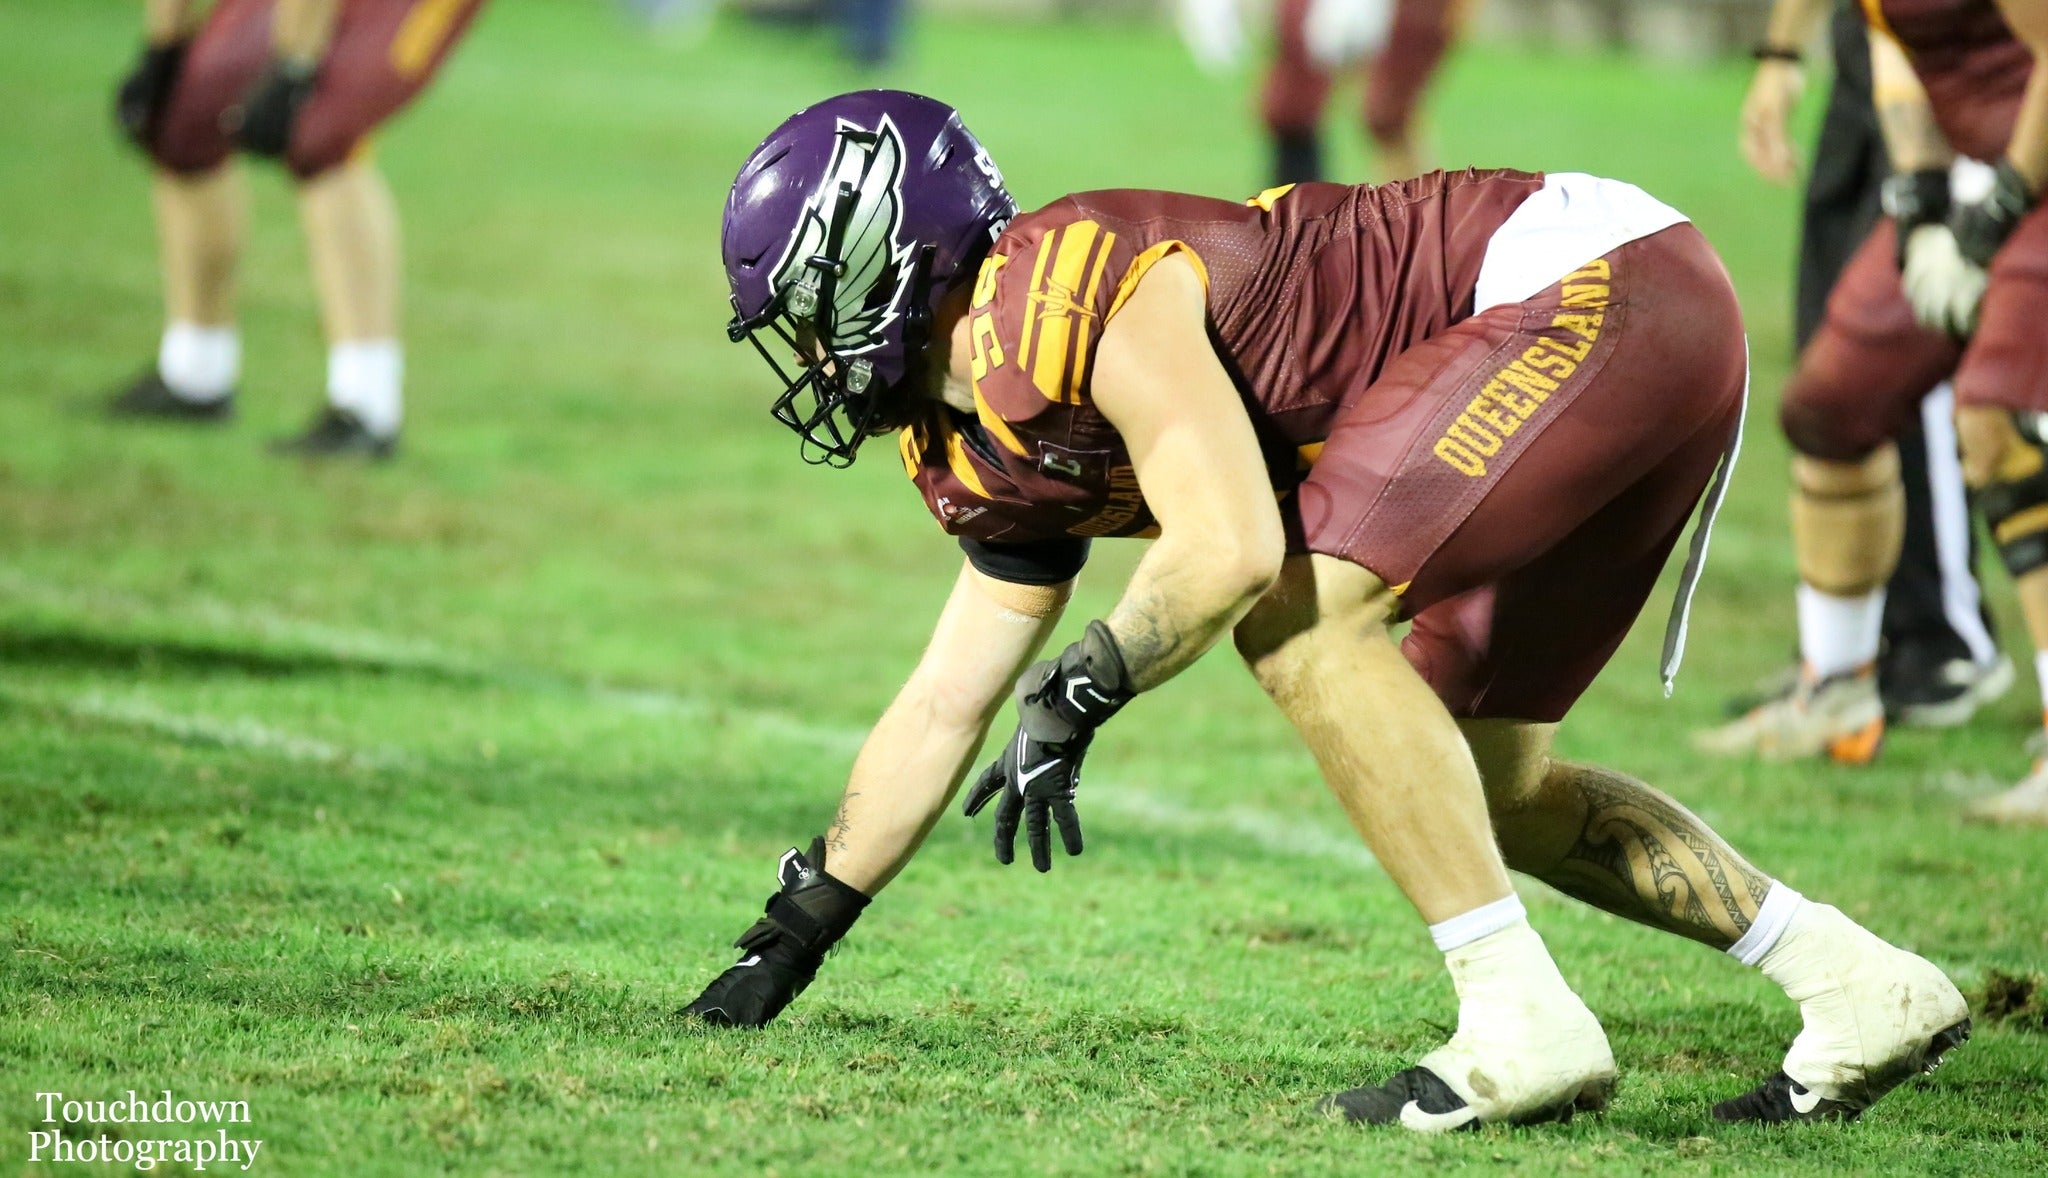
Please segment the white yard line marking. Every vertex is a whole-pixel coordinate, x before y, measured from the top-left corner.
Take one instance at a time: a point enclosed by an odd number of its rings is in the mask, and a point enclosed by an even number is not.
[[[1225,833],[1235,835],[1267,851],[1290,857],[1321,859],[1358,867],[1377,867],[1376,859],[1355,836],[1335,832],[1300,816],[1286,816],[1244,804],[1212,809],[1194,809],[1159,793],[1139,787],[1112,784],[1106,789],[1082,795],[1083,803],[1129,818],[1141,820],[1148,827],[1161,827],[1189,833]]]
[[[797,742],[826,752],[851,756],[866,739],[867,728],[819,723],[780,711],[712,701],[656,689],[626,688],[539,672],[509,671],[422,640],[302,620],[262,609],[250,610],[208,597],[182,598],[176,608],[104,590],[80,593],[25,577],[0,565],[0,594],[74,610],[85,609],[134,617],[196,623],[228,639],[255,637],[289,644],[337,659],[414,668],[513,690],[564,692],[617,711],[729,727],[751,737]],[[305,763],[391,768],[415,766],[418,762],[394,748],[356,749],[268,726],[248,717],[230,719],[169,711],[135,694],[113,697],[97,692],[71,698],[16,692],[0,684],[0,694],[96,719],[131,725],[182,740],[210,743]],[[1085,804],[1156,829],[1234,835],[1273,853],[1371,868],[1377,862],[1356,838],[1294,816],[1242,805],[1202,810],[1146,788],[1097,781],[1084,797]]]
[[[198,743],[254,752],[297,763],[332,765],[357,765],[370,768],[405,768],[417,763],[401,751],[388,748],[352,748],[269,726],[249,717],[226,718],[167,710],[136,694],[112,696],[97,691],[71,696],[21,691],[0,684],[0,696],[30,706],[50,707],[87,720],[104,721],[157,733],[185,743]]]

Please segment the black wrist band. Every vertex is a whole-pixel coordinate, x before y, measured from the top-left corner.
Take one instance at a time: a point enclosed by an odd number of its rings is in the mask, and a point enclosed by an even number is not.
[[[1751,55],[1756,61],[1781,61],[1797,64],[1803,64],[1803,53],[1797,49],[1761,43],[1752,48]]]

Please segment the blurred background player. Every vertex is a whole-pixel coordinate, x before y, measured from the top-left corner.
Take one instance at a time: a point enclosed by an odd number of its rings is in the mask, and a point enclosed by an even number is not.
[[[200,0],[145,0],[145,51],[117,92],[119,127],[155,161],[152,183],[167,312],[157,366],[113,398],[107,408],[119,417],[221,422],[232,415],[242,356],[233,303],[247,215],[246,186],[233,157],[237,151],[279,159],[294,177],[328,346],[327,403],[301,435],[278,442],[280,452],[390,456],[401,426],[403,357],[399,336],[400,239],[397,212],[386,183],[368,155],[366,136],[425,87],[485,0],[220,0],[206,13]]]
[[[1896,174],[1884,184],[1886,216],[1849,261],[1784,396],[1783,425],[1795,449],[1792,523],[1799,564],[1802,665],[1797,690],[1702,739],[1712,751],[1867,760],[1883,733],[1874,677],[1884,590],[1903,541],[1903,502],[1896,438],[1934,384],[1952,379],[1965,480],[1975,491],[2017,590],[2037,653],[2048,646],[2048,469],[2039,444],[2038,419],[2048,400],[2048,222],[2039,197],[2048,182],[2048,71],[2035,69],[2035,57],[2048,49],[2048,0],[1866,0],[1876,112]],[[1995,821],[2048,823],[2048,776],[2040,766],[2014,789],[1972,806],[1973,815]]]
[[[1335,74],[1360,64],[1366,79],[1363,107],[1364,126],[1374,149],[1370,177],[1380,181],[1416,175],[1434,166],[1418,126],[1417,109],[1424,91],[1473,5],[1473,0],[1275,0],[1275,53],[1262,88],[1261,113],[1273,146],[1272,184],[1279,185],[1324,179],[1320,124]]]
[[[1983,704],[2003,694],[2013,681],[2011,662],[2000,654],[1974,571],[1977,552],[1953,423],[1953,391],[1944,380],[1922,401],[1919,415],[1902,423],[1897,440],[1905,509],[1901,558],[1884,591],[1877,685],[1889,721],[1909,726],[1941,727],[1965,723]],[[1891,168],[1872,100],[1869,42],[1856,0],[1835,0],[1829,32],[1835,69],[1805,190],[1796,298],[1795,340],[1801,349],[1813,338],[1841,269],[1880,217],[1880,190]],[[1791,183],[1800,167],[1787,127],[1804,89],[1803,52],[1829,14],[1828,0],[1783,0],[1775,6],[1741,115],[1740,144],[1751,167],[1773,183]],[[1737,713],[1796,690],[1796,674],[1776,677],[1763,697],[1738,702]]]

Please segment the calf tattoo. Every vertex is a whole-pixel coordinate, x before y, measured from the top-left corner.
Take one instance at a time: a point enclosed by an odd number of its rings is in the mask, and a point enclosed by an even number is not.
[[[1558,763],[1554,771],[1569,774],[1565,790],[1577,793],[1585,805],[1585,823],[1563,859],[1538,878],[1565,893],[1614,914],[1726,949],[1750,928],[1772,881],[1749,865],[1701,820],[1664,794],[1622,774],[1597,767]]]

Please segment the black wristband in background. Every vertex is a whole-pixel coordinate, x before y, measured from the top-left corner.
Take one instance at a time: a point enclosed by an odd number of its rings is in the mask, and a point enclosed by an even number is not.
[[[1896,228],[1896,260],[1903,273],[1907,240],[1914,229],[1924,225],[1941,223],[1948,217],[1951,205],[1949,170],[1944,168],[1893,174],[1885,179],[1879,191],[1883,212],[1894,220]]]

